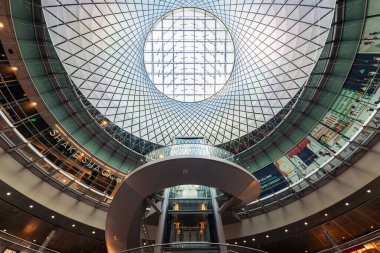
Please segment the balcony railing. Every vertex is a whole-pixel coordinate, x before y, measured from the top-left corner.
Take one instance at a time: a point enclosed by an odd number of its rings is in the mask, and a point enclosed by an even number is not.
[[[121,253],[136,253],[155,252],[155,250],[159,249],[159,252],[163,253],[168,252],[207,252],[207,253],[211,252],[220,253],[218,252],[231,253],[268,253],[268,252],[261,250],[242,246],[225,244],[220,243],[198,242],[182,242],[180,243],[171,243],[163,244],[149,245],[127,250],[120,252]]]
[[[164,147],[154,150],[146,155],[146,159],[148,162],[174,156],[197,156],[214,157],[228,160],[233,161],[234,154],[228,151],[214,146],[203,144],[178,144]]]

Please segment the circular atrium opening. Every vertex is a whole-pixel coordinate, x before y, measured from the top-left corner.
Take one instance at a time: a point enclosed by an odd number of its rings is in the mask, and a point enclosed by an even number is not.
[[[216,17],[212,14],[204,10],[196,8],[179,8],[171,11],[167,13],[155,23],[146,40],[144,50],[144,60],[147,73],[155,87],[161,92],[172,99],[183,102],[197,102],[209,98],[221,90],[228,80],[233,68],[234,58],[234,47],[232,39],[225,25]]]

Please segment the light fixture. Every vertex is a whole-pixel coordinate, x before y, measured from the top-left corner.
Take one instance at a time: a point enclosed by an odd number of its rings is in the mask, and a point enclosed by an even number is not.
[[[72,223],[72,227],[75,227],[77,225],[73,224]]]
[[[37,102],[33,101],[32,100],[31,104],[33,107],[37,106]]]
[[[104,127],[108,126],[108,121],[104,119],[100,122],[100,124],[103,128]]]
[[[14,71],[17,71],[18,69],[18,68],[14,66],[10,68]]]
[[[269,235],[266,235],[266,238],[269,238]]]
[[[288,229],[283,230],[287,233],[288,231]]]
[[[53,215],[50,217],[53,219],[56,217]]]
[[[347,202],[344,204],[347,206],[349,206],[349,203]]]
[[[29,205],[29,208],[33,208],[34,206],[33,205]]]
[[[233,244],[237,245],[237,242],[236,242]]]
[[[308,222],[304,222],[304,225],[308,225]]]
[[[375,227],[373,225],[369,228],[373,229]]]
[[[8,230],[4,229],[3,228],[3,232],[6,232]]]
[[[326,213],[323,215],[327,217],[328,215],[328,213]]]
[[[343,236],[342,239],[345,239],[345,236]]]
[[[255,241],[255,238],[252,238],[252,241]]]
[[[6,195],[9,196],[11,195],[11,192],[7,192]]]
[[[93,231],[92,230],[92,234],[95,234],[97,232]]]
[[[371,193],[371,190],[369,189],[368,188],[367,193]]]
[[[36,242],[35,238],[33,241],[34,242]]]
[[[0,22],[0,28],[3,28],[4,26],[4,24]]]

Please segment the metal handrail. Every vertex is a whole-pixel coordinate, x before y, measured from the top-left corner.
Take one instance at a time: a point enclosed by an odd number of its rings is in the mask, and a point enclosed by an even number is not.
[[[133,251],[148,249],[153,249],[157,247],[161,247],[180,246],[189,246],[193,245],[195,246],[200,245],[214,247],[220,247],[233,248],[236,250],[247,250],[243,252],[254,252],[267,253],[269,252],[253,248],[238,245],[234,245],[222,243],[201,242],[177,242],[173,243],[170,243],[158,244],[142,246],[122,251],[119,253],[135,252]]]
[[[351,248],[375,241],[375,240],[380,239],[380,229],[376,229],[378,230],[373,231],[362,236],[361,236],[349,241],[333,247],[319,251],[318,252],[318,253],[339,252],[343,252]],[[366,238],[370,237],[369,238],[369,239]]]
[[[18,237],[12,234],[7,233],[3,231],[0,231],[0,240],[3,240],[8,242],[19,247],[33,251],[39,253],[48,253],[46,252],[53,253],[60,253],[60,251],[57,251],[46,247],[26,240]]]

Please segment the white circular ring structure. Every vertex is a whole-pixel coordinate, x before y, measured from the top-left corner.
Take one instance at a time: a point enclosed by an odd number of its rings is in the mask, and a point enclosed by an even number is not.
[[[307,82],[327,39],[334,13],[335,1],[325,0],[298,0],[288,1],[266,0],[245,1],[181,0],[153,1],[123,1],[107,0],[78,3],[70,1],[56,1],[42,0],[45,20],[56,51],[67,73],[83,95],[98,111],[123,130],[139,138],[161,145],[171,144],[174,136],[205,136],[212,145],[225,143],[250,133],[274,117],[300,90]],[[234,43],[234,63],[233,70],[226,84],[218,93],[203,101],[190,103],[180,102],[172,99],[155,89],[146,71],[144,60],[144,46],[146,38],[156,22],[166,14],[178,8],[197,8],[207,11],[219,19],[226,26]]]

